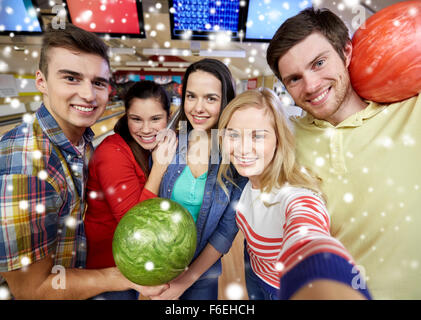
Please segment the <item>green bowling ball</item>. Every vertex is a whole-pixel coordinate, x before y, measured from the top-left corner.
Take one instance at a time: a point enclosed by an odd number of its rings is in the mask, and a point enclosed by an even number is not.
[[[148,286],[164,284],[175,278],[187,268],[193,258],[196,248],[197,236],[195,223],[191,215],[183,206],[169,199],[154,198],[143,201],[131,208],[120,221],[115,231],[112,246],[113,255],[116,265],[123,275],[133,282],[141,285]]]

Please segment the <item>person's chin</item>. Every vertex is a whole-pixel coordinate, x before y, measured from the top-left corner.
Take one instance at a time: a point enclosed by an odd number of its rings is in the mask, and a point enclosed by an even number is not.
[[[92,126],[96,123],[96,119],[69,119],[69,123],[71,123],[74,127],[81,128],[88,128]]]
[[[193,129],[197,131],[206,131],[210,130],[210,127],[209,126],[204,124],[202,125],[192,124]]]
[[[333,107],[331,103],[326,103],[317,107],[312,106],[305,108],[305,111],[310,114],[317,119],[324,120],[328,119],[334,112],[332,111],[336,108]]]
[[[244,167],[246,166],[235,165],[235,167],[238,173],[239,174],[244,177],[248,178],[260,175],[262,171],[258,167],[254,166]]]
[[[146,150],[151,151],[155,148],[157,144],[156,142],[150,143],[138,142],[142,148]]]

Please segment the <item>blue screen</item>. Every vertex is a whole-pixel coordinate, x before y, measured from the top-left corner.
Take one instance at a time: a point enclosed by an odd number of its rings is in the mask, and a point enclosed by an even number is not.
[[[249,0],[248,14],[247,18],[245,39],[267,40],[271,40],[276,31],[284,21],[290,17],[295,15],[305,8],[312,6],[312,0],[306,0]]]
[[[32,4],[31,0],[0,0],[0,32],[42,32],[41,26],[38,19],[35,9]]]
[[[224,31],[231,31],[235,37],[236,33],[237,35],[239,22],[240,0],[173,0],[173,32],[174,35],[182,35],[185,31],[189,30],[193,32],[193,37],[198,37],[202,31],[204,39],[209,34]]]

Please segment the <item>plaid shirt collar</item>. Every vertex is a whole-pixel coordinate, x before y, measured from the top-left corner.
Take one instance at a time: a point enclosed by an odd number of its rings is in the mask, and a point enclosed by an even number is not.
[[[62,130],[59,126],[57,122],[45,106],[43,102],[40,107],[36,112],[36,116],[39,122],[41,128],[51,141],[61,149],[71,154],[78,154],[78,151],[64,134]],[[86,129],[83,135],[85,142],[92,142],[94,137],[94,133],[91,128],[86,128]]]

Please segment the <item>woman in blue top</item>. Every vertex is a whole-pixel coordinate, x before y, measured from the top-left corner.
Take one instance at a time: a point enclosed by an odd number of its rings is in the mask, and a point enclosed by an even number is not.
[[[188,209],[196,222],[197,232],[197,247],[193,261],[187,270],[169,283],[169,288],[158,297],[151,297],[157,299],[216,300],[218,296],[218,279],[221,272],[221,256],[227,253],[230,248],[238,230],[235,219],[235,205],[247,180],[238,175],[232,166],[231,174],[236,185],[228,183],[228,196],[224,192],[216,180],[221,159],[218,148],[218,135],[216,130],[220,114],[225,106],[235,97],[235,88],[230,71],[222,62],[212,59],[203,59],[189,66],[183,79],[181,112],[179,126],[179,147],[174,160],[169,166],[161,182],[159,196],[173,199]]]

